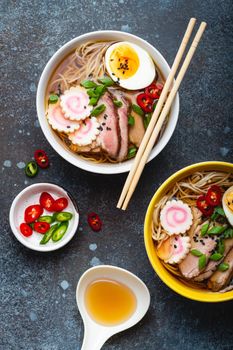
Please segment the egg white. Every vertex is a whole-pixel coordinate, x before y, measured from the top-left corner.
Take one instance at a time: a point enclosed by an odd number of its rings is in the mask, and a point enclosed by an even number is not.
[[[119,86],[129,90],[137,90],[142,89],[150,85],[154,81],[156,72],[154,63],[152,59],[148,53],[143,49],[137,45],[129,42],[119,42],[110,46],[107,50],[105,54],[105,62],[107,71],[113,81],[117,82],[118,78],[114,75],[112,73],[110,66],[110,58],[113,51],[116,47],[126,45],[131,46],[136,52],[138,56],[139,60],[139,65],[138,69],[135,74],[131,77],[126,79],[119,79]]]
[[[233,214],[232,212],[228,207],[225,202],[226,200],[226,195],[228,192],[232,192],[233,190],[233,186],[231,186],[224,194],[222,200],[223,209],[228,220],[231,225],[233,226]]]

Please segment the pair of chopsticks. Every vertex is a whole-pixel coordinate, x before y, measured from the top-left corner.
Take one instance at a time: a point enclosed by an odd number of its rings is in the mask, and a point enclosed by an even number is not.
[[[136,155],[135,159],[122,191],[121,195],[117,204],[117,208],[120,208],[125,211],[133,194],[151,151],[154,145],[165,120],[167,115],[168,114],[179,87],[182,81],[196,49],[206,27],[206,22],[201,23],[182,65],[175,81],[174,78],[193,30],[196,20],[195,18],[191,18],[174,61],[170,72],[166,81],[152,117],[141,144]],[[172,84],[174,83],[170,91],[169,90]]]

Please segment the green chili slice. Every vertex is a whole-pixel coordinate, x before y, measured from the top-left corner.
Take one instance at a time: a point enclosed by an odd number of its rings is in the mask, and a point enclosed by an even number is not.
[[[52,225],[48,231],[44,234],[42,240],[41,238],[40,244],[45,244],[51,239],[54,232],[58,227],[59,225],[58,223],[53,225]]]
[[[33,177],[37,175],[38,171],[38,166],[36,162],[35,161],[31,161],[27,163],[25,169],[25,174],[29,177]]]
[[[37,221],[40,222],[46,222],[50,224],[54,222],[54,220],[53,216],[45,215],[40,217],[39,217]]]
[[[107,107],[103,104],[101,105],[100,105],[95,108],[91,111],[91,115],[93,116],[97,116],[101,114],[106,108]]]
[[[128,125],[134,126],[133,125],[135,124],[135,120],[133,116],[131,115],[129,115],[128,118]]]
[[[217,269],[220,271],[224,272],[225,271],[229,269],[229,264],[227,263],[222,263],[220,264],[219,264]]]
[[[53,233],[52,235],[52,239],[55,243],[56,242],[62,239],[62,238],[66,232],[68,228],[69,223],[67,222],[69,221],[64,221],[66,222],[62,222],[56,229]]]
[[[52,103],[56,103],[57,102],[59,98],[58,95],[54,94],[50,94],[49,98],[49,102]]]
[[[61,222],[68,221],[72,219],[73,215],[72,213],[68,212],[58,212],[60,213],[55,213],[53,216],[54,220]]]

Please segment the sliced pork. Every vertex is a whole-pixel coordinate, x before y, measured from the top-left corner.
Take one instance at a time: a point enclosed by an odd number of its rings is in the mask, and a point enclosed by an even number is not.
[[[223,288],[229,283],[233,276],[233,250],[232,248],[225,258],[223,262],[227,264],[229,264],[229,269],[223,272],[218,270],[219,271],[214,272],[214,273],[210,278],[207,285],[209,289],[210,289],[215,292],[217,292],[221,290]]]
[[[200,236],[201,230],[202,225],[199,225],[194,232],[193,236],[191,240],[191,250],[195,249],[206,255],[207,262],[209,258],[215,248],[217,243],[215,238],[213,236],[213,238],[208,236],[202,237]],[[198,264],[199,258],[195,256],[190,252],[186,257],[179,265],[179,269],[182,274],[185,278],[190,279],[195,277],[199,275],[204,269],[200,270]]]

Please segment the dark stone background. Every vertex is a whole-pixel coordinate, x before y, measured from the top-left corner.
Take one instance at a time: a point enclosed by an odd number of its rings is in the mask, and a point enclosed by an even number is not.
[[[63,350],[80,349],[83,335],[82,321],[76,306],[75,291],[78,279],[85,270],[95,263],[113,264],[129,269],[145,281],[151,293],[151,306],[147,315],[136,327],[114,337],[105,344],[104,349],[161,349],[182,349],[233,349],[232,317],[232,303],[204,304],[187,300],[168,289],[155,274],[150,265],[145,252],[143,238],[143,222],[147,206],[151,197],[160,184],[171,174],[182,167],[198,161],[213,160],[232,161],[233,152],[232,129],[232,111],[233,107],[232,92],[232,1],[184,1],[135,1],[131,0],[107,1],[24,1],[2,0],[1,5],[1,117],[0,121],[1,139],[1,223],[0,246],[1,270],[0,350]],[[171,65],[188,21],[191,16],[207,21],[207,29],[180,90],[181,106],[178,125],[170,142],[161,154],[146,167],[130,206],[126,213],[114,208],[127,175],[107,176],[96,175],[79,170],[62,159],[49,145],[38,126],[35,101],[37,84],[41,73],[47,61],[58,48],[72,38],[86,32],[103,29],[114,29],[132,32],[147,40],[159,50]],[[27,250],[14,237],[9,227],[8,214],[12,199],[28,184],[44,181],[53,181],[64,186],[73,193],[78,202],[81,212],[81,222],[79,230],[71,242],[61,250],[53,253],[41,254]],[[22,167],[33,155],[34,149],[45,148],[51,160],[51,167],[32,180],[25,177]],[[97,211],[103,219],[104,227],[101,233],[95,234],[87,227],[86,214],[89,210]],[[88,245],[97,243],[97,249],[93,252]]]

